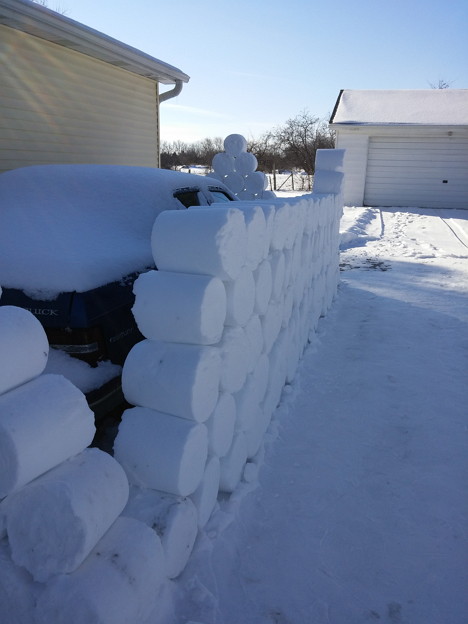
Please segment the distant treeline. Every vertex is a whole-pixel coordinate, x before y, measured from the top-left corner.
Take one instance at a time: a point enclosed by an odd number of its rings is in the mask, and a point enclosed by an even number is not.
[[[329,129],[327,121],[313,116],[307,111],[303,111],[295,117],[288,120],[283,125],[265,133],[257,139],[248,139],[248,151],[253,153],[257,157],[258,163],[258,170],[268,173],[279,170],[302,170],[311,176],[314,172],[315,154],[317,149],[334,148],[334,133]],[[223,138],[217,137],[204,139],[194,143],[186,143],[182,141],[163,142],[161,146],[161,166],[168,169],[183,166],[197,165],[210,166],[215,154],[224,151]]]

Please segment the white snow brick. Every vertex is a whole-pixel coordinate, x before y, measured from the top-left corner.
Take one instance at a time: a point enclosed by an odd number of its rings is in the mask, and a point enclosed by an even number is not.
[[[243,386],[251,363],[250,360],[252,353],[247,338],[247,336],[242,327],[226,327],[222,339],[218,346],[221,354],[222,362],[220,386],[223,391],[231,393],[236,392]]]
[[[221,364],[221,357],[218,349],[214,347],[162,342],[158,341],[144,340],[135,345],[127,356],[122,373],[122,387],[126,400],[133,405],[149,408],[200,422],[207,420],[214,408],[218,399]]]
[[[214,277],[157,271],[150,271],[139,276],[134,284],[135,302],[132,310],[139,329],[146,338],[171,342],[208,345],[218,342],[222,335],[226,313],[226,292],[222,281]]]
[[[177,577],[185,568],[193,548],[198,531],[197,512],[195,505],[189,498],[179,497],[150,489],[140,489],[132,486],[128,503],[122,515],[134,518],[144,523],[155,531],[161,540],[165,558],[165,575],[172,579]]]
[[[236,421],[236,431],[245,431],[251,427],[255,416],[255,411],[258,407],[257,394],[256,389],[252,382],[252,377],[250,374],[245,384],[241,390],[234,395],[234,397],[236,404],[236,412],[237,416]]]
[[[259,405],[263,400],[267,389],[269,378],[269,361],[268,356],[262,354],[258,361],[257,365],[252,373],[248,375],[247,379],[242,389],[234,396],[236,404],[237,414],[236,426],[238,430],[249,430],[255,418],[255,412]]]
[[[272,295],[273,299],[277,300],[281,298],[283,291],[285,280],[285,272],[286,268],[285,259],[285,254],[281,251],[274,251],[270,256],[270,263],[272,271]]]
[[[159,270],[202,274],[216,276],[223,280],[236,278],[246,261],[247,247],[247,230],[242,212],[236,207],[226,207],[226,204],[213,204],[209,207],[197,206],[188,210],[172,211],[165,211],[159,214],[155,221],[151,238],[152,249],[155,262]]]
[[[242,153],[247,151],[247,141],[242,135],[238,134],[229,134],[224,140],[224,148],[226,153],[231,156],[236,157]]]
[[[282,251],[284,248],[286,243],[286,239],[288,235],[288,230],[290,227],[290,206],[286,203],[282,203],[276,205],[276,210],[271,247],[274,250]]]
[[[268,386],[269,378],[269,369],[270,367],[269,358],[266,354],[262,354],[259,358],[256,366],[252,374],[252,382],[256,389],[257,397],[257,401],[260,403],[264,398]]]
[[[43,327],[33,314],[26,310],[12,306],[0,306],[0,394],[5,392],[36,377],[42,373],[47,363],[49,348],[48,341]]]
[[[4,538],[6,535],[6,506],[7,498],[2,499],[4,500],[0,500],[0,540]]]
[[[309,196],[307,203],[306,209],[305,232],[310,235],[314,232],[318,224],[318,216],[317,207],[319,204],[319,199],[313,196]]]
[[[248,372],[250,372],[254,369],[263,350],[264,345],[263,336],[263,331],[259,315],[254,314],[249,320],[245,327],[243,328],[247,339],[251,355],[249,361]]]
[[[321,170],[315,171],[314,180],[314,185],[313,187],[314,193],[321,194],[339,194],[341,193],[344,176],[343,172]]]
[[[247,455],[248,459],[252,459],[257,453],[262,445],[263,439],[271,420],[272,412],[264,411],[261,406],[257,406],[255,413],[255,415],[250,428],[244,432],[246,437],[247,447]]]
[[[263,254],[263,258],[266,259],[269,253],[272,241],[274,231],[275,217],[276,212],[275,207],[271,204],[266,203],[263,201],[259,203],[259,204],[264,214],[266,226],[265,238],[264,245]]]
[[[164,555],[161,543],[156,533],[144,524],[132,518],[119,517],[99,542],[83,564],[72,574],[59,576],[51,580],[38,600],[35,624],[135,624],[145,621],[157,605],[158,595],[164,581]]]
[[[235,169],[240,175],[246,176],[256,171],[258,164],[257,158],[253,153],[249,152],[242,152],[235,157]]]
[[[111,456],[97,449],[86,449],[80,454],[48,472],[9,497],[7,507],[7,531],[14,562],[28,570],[37,581],[44,582],[56,574],[73,572],[79,566],[122,511],[127,501],[129,486],[123,469]]]
[[[0,541],[0,622],[7,624],[31,624],[34,620],[34,613],[37,598],[43,589],[42,585],[35,583],[30,575],[25,569],[18,566],[12,561],[7,539],[5,539]]]
[[[226,153],[222,152],[214,155],[212,162],[212,167],[217,174],[219,175],[221,180],[226,175],[235,171],[235,161],[234,157]]]
[[[201,481],[207,457],[208,439],[206,427],[202,424],[146,408],[137,407],[124,411],[114,445],[114,456],[124,468],[132,484],[159,490],[181,496],[186,496],[194,492]]]
[[[220,481],[220,459],[213,455],[207,463],[202,481],[200,485],[191,497],[198,511],[198,525],[201,530],[208,521],[216,505]]]
[[[272,272],[270,262],[267,260],[263,260],[254,272],[255,286],[255,302],[254,311],[260,315],[265,314],[272,294]]]
[[[0,497],[6,496],[62,462],[82,451],[92,442],[95,433],[94,414],[89,408],[83,393],[61,375],[42,375],[0,396]]]
[[[228,493],[232,493],[240,482],[245,464],[247,460],[247,455],[248,451],[246,438],[244,432],[238,432],[235,436],[229,452],[225,456],[220,459],[221,470],[220,479],[220,491]]]
[[[225,323],[229,326],[244,326],[252,315],[254,309],[256,293],[255,282],[253,274],[251,270],[244,267],[238,277],[234,280],[224,282],[226,292],[227,302],[227,310]]]
[[[315,170],[325,171],[335,171],[344,172],[344,163],[345,149],[317,149],[315,157]]]
[[[283,318],[283,302],[271,301],[268,307],[266,314],[260,318],[262,326],[264,341],[264,350],[267,355],[272,348],[276,340],[281,329]]]
[[[247,230],[247,245],[246,266],[254,271],[263,258],[264,249],[266,244],[266,220],[262,209],[257,205],[253,205],[246,202],[240,202],[238,207],[243,213]]]
[[[208,429],[209,449],[210,453],[219,457],[223,456],[228,452],[233,440],[236,417],[236,406],[235,401],[232,395],[227,393],[221,393],[217,404],[210,418],[206,424]]]
[[[285,293],[283,309],[282,326],[283,328],[287,328],[289,324],[291,317],[293,309],[294,303],[294,286],[290,286],[286,289]]]

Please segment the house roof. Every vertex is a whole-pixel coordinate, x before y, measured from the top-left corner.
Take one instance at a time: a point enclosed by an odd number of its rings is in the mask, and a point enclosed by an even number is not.
[[[58,13],[28,0],[0,0],[0,24],[13,28],[87,55],[131,72],[165,84],[173,84],[179,81],[188,82],[189,76],[177,68],[170,65],[106,35]]]
[[[436,89],[414,90],[350,90],[344,89],[340,93],[329,123],[336,125],[429,125],[468,125],[468,89]]]

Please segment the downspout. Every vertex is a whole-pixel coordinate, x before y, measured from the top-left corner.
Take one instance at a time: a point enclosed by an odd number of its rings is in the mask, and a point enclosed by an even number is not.
[[[159,95],[159,102],[161,103],[178,95],[181,93],[183,86],[183,81],[181,80],[177,80],[176,79],[174,88]]]
[[[176,79],[174,88],[161,94],[157,88],[158,96],[158,117],[157,115],[158,121],[158,167],[162,166],[161,165],[160,156],[160,150],[159,127],[159,105],[163,102],[175,97],[181,93],[183,86],[183,80]]]

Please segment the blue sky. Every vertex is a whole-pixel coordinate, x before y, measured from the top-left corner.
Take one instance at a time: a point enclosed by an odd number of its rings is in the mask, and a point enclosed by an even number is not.
[[[314,0],[269,0],[265,2],[213,0],[49,0],[49,6],[64,11],[66,16],[114,37],[180,69],[191,77],[179,96],[161,105],[161,135],[163,140],[195,141],[204,138],[239,133],[249,138],[258,136],[305,110],[319,117],[327,118],[341,89],[425,89],[442,79],[450,83],[453,88],[468,88],[468,2],[464,0],[395,0],[389,1],[369,0],[318,2]]]

